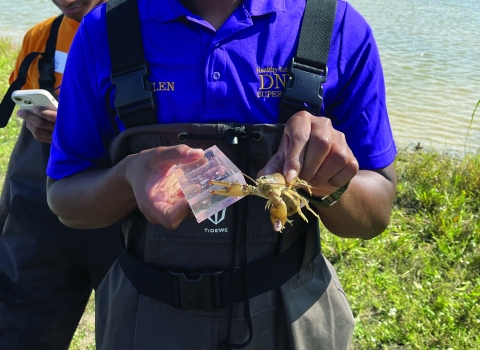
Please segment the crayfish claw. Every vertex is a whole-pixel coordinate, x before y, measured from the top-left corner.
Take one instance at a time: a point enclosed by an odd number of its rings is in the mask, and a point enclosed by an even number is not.
[[[274,231],[277,232],[281,232],[284,228],[281,221],[279,220],[275,220],[273,224]]]
[[[251,191],[248,185],[244,185],[237,183],[228,182],[220,181],[212,181],[214,180],[207,182],[212,185],[222,186],[224,188],[214,190],[210,190],[210,193],[225,196],[245,196],[250,195]]]
[[[283,231],[286,223],[293,225],[293,220],[289,220],[287,217],[296,213],[306,222],[309,221],[302,211],[302,206],[305,206],[314,216],[319,217],[317,213],[310,207],[307,200],[296,191],[299,188],[304,188],[311,194],[311,187],[307,182],[296,177],[290,184],[287,184],[282,174],[276,173],[263,176],[256,180],[252,180],[256,186],[232,182],[220,181],[209,181],[210,185],[222,186],[218,189],[210,190],[210,193],[225,196],[246,196],[251,194],[257,196],[267,199],[265,209],[270,211],[270,219],[274,231],[279,232]]]

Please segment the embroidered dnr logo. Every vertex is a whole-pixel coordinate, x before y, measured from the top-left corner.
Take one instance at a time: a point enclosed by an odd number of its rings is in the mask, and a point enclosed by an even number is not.
[[[257,67],[256,72],[259,78],[259,87],[257,93],[257,98],[282,98],[282,93],[286,86],[286,83],[289,77],[288,71],[287,67],[276,67],[269,66],[265,67]]]
[[[225,207],[222,211],[215,214],[209,217],[208,220],[212,222],[213,224],[217,225],[225,219],[226,208]]]

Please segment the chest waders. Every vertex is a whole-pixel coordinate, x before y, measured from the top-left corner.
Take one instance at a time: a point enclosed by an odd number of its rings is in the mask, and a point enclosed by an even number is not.
[[[150,225],[139,211],[134,212],[123,223],[124,240],[118,263],[110,272],[106,283],[97,294],[97,345],[98,349],[238,349],[347,349],[353,332],[354,320],[334,270],[320,252],[319,226],[314,215],[305,211],[309,225],[297,215],[280,235],[273,231],[263,197],[248,196],[199,224],[194,218],[186,218],[176,230],[168,230],[160,225]],[[290,68],[291,78],[284,95],[280,124],[157,124],[155,99],[148,85],[148,67],[143,56],[136,0],[114,1],[107,2],[107,23],[112,66],[112,81],[118,88],[114,107],[128,130],[119,134],[110,146],[111,163],[116,164],[127,155],[160,146],[173,146],[182,143],[194,148],[205,149],[215,144],[245,173],[253,178],[275,153],[282,137],[286,120],[295,112],[306,108],[318,115],[322,103],[321,86],[326,77],[326,60],[331,34],[324,40],[312,35],[318,28],[318,18],[327,18],[319,24],[330,34],[337,1],[308,1],[303,27],[311,28],[302,31],[299,48]],[[324,61],[318,65],[311,55],[318,56],[318,42],[328,42],[327,48],[321,48]],[[123,50],[127,41],[131,50]],[[301,93],[312,88],[312,93]],[[128,30],[123,25],[130,22]]]
[[[48,206],[46,196],[46,168],[50,153],[50,144],[37,141],[23,123],[10,159],[4,183],[0,205],[0,350],[31,349],[67,349],[83,313],[93,287],[97,288],[118,255],[120,225],[98,230],[74,230],[63,225]],[[21,89],[25,83],[30,65],[38,55],[42,55],[39,61],[39,87],[54,93],[54,59],[58,31],[63,15],[53,21],[45,52],[33,52],[26,56],[20,67],[17,78],[11,85],[0,106],[0,127],[6,125],[15,107],[10,95],[14,90]]]

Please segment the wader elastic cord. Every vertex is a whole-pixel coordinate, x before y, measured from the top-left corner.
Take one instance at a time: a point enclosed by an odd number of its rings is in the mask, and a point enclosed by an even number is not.
[[[226,338],[222,341],[221,346],[225,349],[242,349],[248,346],[251,342],[253,338],[253,326],[250,311],[249,298],[246,297],[244,303],[244,310],[246,318],[249,335],[246,341],[241,344],[230,343],[231,332],[233,312],[233,305],[231,304],[229,308],[229,313],[227,333]],[[248,260],[247,247],[247,241],[248,233],[246,213],[246,204],[248,197],[240,203],[240,213],[235,218],[235,222],[238,222],[238,217],[242,217],[239,223],[238,229],[243,235],[243,266],[247,265]],[[240,137],[243,142],[239,145],[240,151],[238,154],[242,170],[245,167],[247,175],[250,174],[249,141],[243,127],[233,129],[239,132]],[[242,276],[243,276],[243,291],[245,296],[249,295],[248,280],[248,270],[244,269]],[[245,166],[244,165],[244,159],[243,154],[246,154]],[[246,152],[243,152],[243,145],[246,149]],[[227,134],[227,139],[232,137]],[[235,147],[236,143],[232,143],[232,146]],[[234,284],[232,282],[232,289],[234,288]],[[232,290],[229,292],[233,295]],[[236,246],[236,239],[235,241],[235,248]],[[233,268],[236,265],[232,265]]]
[[[225,340],[221,344],[222,348],[230,349],[229,342],[230,337],[231,329],[230,325],[232,320],[234,299],[235,283],[235,277],[230,280],[228,291],[228,304],[229,312],[227,334]],[[233,275],[235,274],[236,264],[236,250],[238,234],[239,229],[238,225],[239,221],[238,219],[238,215],[234,215],[233,222],[234,231],[231,246],[232,250],[232,254],[230,274]],[[236,203],[238,208],[239,204],[240,203]]]
[[[42,55],[46,58],[51,57],[53,61],[54,61],[55,45],[58,31],[63,15],[61,15],[54,20],[51,27],[49,37],[47,40],[47,44],[45,52],[31,52],[25,57],[20,65],[17,78],[10,86],[0,104],[0,128],[3,128],[7,125],[15,106],[15,104],[11,98],[13,91],[22,89],[26,82],[29,69],[32,63],[37,56]],[[51,37],[55,37],[54,41],[53,52],[49,42],[52,42]],[[53,90],[55,80],[53,74],[50,79],[54,79],[51,84]],[[52,63],[52,69],[54,69],[54,62]],[[46,88],[41,86],[40,88]],[[40,77],[39,82],[40,84]]]
[[[231,349],[230,343],[231,331],[231,325],[233,314],[235,282],[235,279],[231,279],[229,287],[228,298],[228,322],[227,331],[225,339],[221,343],[221,348],[227,350]],[[234,215],[233,219],[233,223],[234,231],[232,242],[232,256],[230,272],[232,276],[235,272],[236,264],[236,248],[238,236],[239,226],[239,215]],[[241,162],[241,152],[237,152],[237,155]],[[240,208],[240,203],[237,202],[235,207]],[[235,210],[236,213],[240,210]]]
[[[251,316],[250,311],[249,298],[247,298],[244,304],[245,312],[246,316],[249,335],[247,341],[240,345],[232,346],[234,348],[244,348],[248,346],[251,342],[253,338],[253,325]],[[243,219],[241,223],[242,225],[242,232],[244,232],[244,243],[243,247],[244,251],[244,264],[246,265],[248,262],[248,252],[247,247],[248,239],[248,229],[246,213],[247,213],[246,209],[249,197],[246,201],[243,202]],[[250,153],[249,146],[249,141],[246,134],[241,137],[245,142],[241,143],[244,144],[246,149],[246,170],[248,174],[251,174],[251,168],[250,166],[251,162],[249,157]],[[243,275],[244,279],[244,295],[249,295],[248,277],[246,268]]]

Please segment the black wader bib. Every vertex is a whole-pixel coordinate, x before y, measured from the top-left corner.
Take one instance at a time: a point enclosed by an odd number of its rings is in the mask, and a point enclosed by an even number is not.
[[[320,252],[317,218],[304,209],[310,225],[297,215],[291,217],[294,226],[288,224],[282,233],[274,232],[265,205],[266,199],[250,195],[225,209],[225,213],[198,224],[194,218],[186,218],[176,230],[167,230],[162,225],[150,225],[140,213],[133,213],[123,224],[125,244],[130,254],[152,267],[172,276],[173,287],[158,285],[173,302],[167,303],[139,293],[130,280],[148,275],[127,277],[120,262],[115,263],[97,292],[96,333],[98,350],[203,349],[222,349],[222,342],[229,333],[228,342],[240,345],[249,339],[249,318],[254,335],[246,349],[348,349],[353,331],[354,319],[334,270]],[[179,136],[189,147],[206,149],[215,144],[245,173],[253,178],[275,152],[283,134],[283,125],[197,124],[170,124],[135,127],[121,133],[111,145],[111,158],[114,163],[131,153],[160,146],[179,145]],[[245,283],[243,266],[281,255],[299,240],[302,244],[301,269],[279,287],[250,298],[245,309],[245,301],[235,302],[230,310],[229,294],[217,293],[215,279],[224,272],[232,272],[232,263],[234,259],[236,283],[231,292],[243,300],[245,295],[260,286],[271,277],[285,273],[274,266],[265,274]],[[229,144],[230,130],[244,126],[245,133],[237,134],[238,145]],[[208,296],[187,292],[204,290],[191,285],[206,280],[208,284]],[[157,282],[144,280],[146,286]]]

